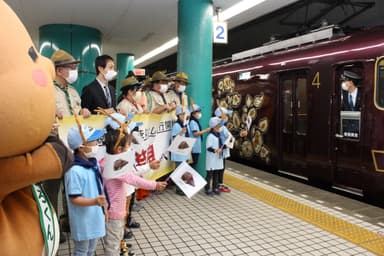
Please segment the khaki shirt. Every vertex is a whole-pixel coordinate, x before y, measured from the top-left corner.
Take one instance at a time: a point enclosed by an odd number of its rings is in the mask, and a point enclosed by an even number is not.
[[[175,102],[177,106],[178,105],[181,105],[179,94],[174,91],[175,90],[171,90],[167,92],[166,95],[167,100],[169,100],[169,102]],[[188,106],[188,96],[183,92],[182,94],[183,104],[184,102],[183,107],[187,108]]]
[[[140,104],[136,103],[136,106],[126,99],[124,99],[117,105],[116,109],[118,110],[122,110],[124,114],[134,113],[135,114],[139,114],[144,112]]]
[[[170,102],[166,94],[163,94],[165,99],[165,103],[163,99],[163,98],[160,93],[152,90],[149,92],[151,96],[151,103],[152,101],[150,112],[152,112],[156,107],[165,105],[166,104]]]
[[[69,85],[68,84],[66,89],[64,89],[60,88],[55,82],[55,88],[56,106],[56,110],[58,113],[62,113],[63,116],[68,116],[72,115],[71,113],[71,109],[74,109],[78,115],[81,109],[81,99],[78,93],[75,88]],[[67,90],[69,96],[70,104],[70,106],[68,103],[66,94],[64,90]]]

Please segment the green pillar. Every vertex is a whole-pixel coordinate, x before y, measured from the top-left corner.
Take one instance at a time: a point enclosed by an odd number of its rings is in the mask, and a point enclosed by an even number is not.
[[[101,34],[99,30],[89,27],[79,25],[67,24],[50,24],[39,27],[39,50],[42,55],[50,58],[53,53],[58,49],[64,50],[71,54],[76,59],[80,59],[82,63],[79,63],[79,76],[77,81],[73,84],[81,96],[82,88],[95,79],[96,73],[94,66],[94,62],[97,56],[101,55]]]
[[[129,53],[118,53],[116,58],[117,68],[118,74],[116,84],[116,90],[117,98],[121,93],[120,94],[121,81],[125,78],[128,73],[128,71],[133,71],[134,69],[134,55]]]
[[[203,117],[200,121],[203,129],[208,127],[208,123],[212,113],[212,34],[212,27],[213,5],[211,0],[179,0],[178,5],[178,71],[186,72],[189,76],[190,84],[187,88],[187,93],[196,103],[202,107],[202,113]],[[205,177],[206,173],[205,168],[205,142],[206,136],[205,134],[202,146],[202,150],[197,167],[198,172]]]

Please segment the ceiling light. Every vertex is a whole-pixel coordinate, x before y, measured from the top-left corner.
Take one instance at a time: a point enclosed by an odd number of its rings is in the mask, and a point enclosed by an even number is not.
[[[245,11],[265,1],[266,0],[244,0],[236,4],[221,12],[220,13],[220,21],[225,21],[235,16],[240,14]],[[141,57],[135,60],[134,63],[135,66],[140,64],[157,55],[177,45],[178,43],[178,37],[176,37],[171,40],[165,43],[159,47],[147,53]],[[218,16],[214,16],[213,19],[216,20]]]

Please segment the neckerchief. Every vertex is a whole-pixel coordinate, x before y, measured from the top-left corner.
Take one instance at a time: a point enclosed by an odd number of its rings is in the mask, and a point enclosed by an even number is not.
[[[202,128],[198,120],[199,119],[196,119],[192,114],[190,117],[190,121],[194,120],[198,125],[199,129],[199,131],[202,131]],[[202,135],[200,135],[200,138],[203,139]]]
[[[153,89],[150,90],[160,95],[163,101],[164,106],[166,104],[167,104],[164,94],[160,93],[157,91]]]
[[[224,144],[221,139],[220,137],[220,133],[216,133],[213,129],[209,132],[212,134],[216,137],[218,138],[219,142],[219,148],[222,148],[223,144]]]
[[[65,87],[61,87],[54,79],[54,85],[59,88],[59,89],[65,93],[66,99],[68,105],[68,109],[69,109],[71,115],[73,115],[72,106],[70,96],[68,92],[68,86],[66,83]]]
[[[103,195],[103,190],[108,204],[108,210],[110,207],[110,202],[107,190],[106,191],[106,187],[103,186],[103,181],[101,173],[100,173],[96,158],[89,158],[88,161],[84,159],[77,155],[75,155],[74,165],[78,165],[88,169],[92,169],[95,175],[96,182],[99,195]]]

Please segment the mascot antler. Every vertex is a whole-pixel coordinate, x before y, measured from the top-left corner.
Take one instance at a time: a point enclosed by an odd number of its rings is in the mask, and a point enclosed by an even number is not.
[[[104,109],[99,107],[98,106],[97,110],[94,110],[98,113],[100,113],[105,115],[109,117],[114,121],[120,126],[118,130],[120,131],[118,138],[114,146],[114,150],[118,150],[117,149],[122,140],[125,136],[125,131],[127,131],[128,126],[130,122],[131,121],[129,121],[122,123],[116,118],[114,117]]]
[[[81,124],[79,118],[79,117],[75,110],[73,108],[72,110],[74,114],[75,120],[77,124],[79,131],[83,144],[84,146],[86,142],[86,139],[82,130]]]

